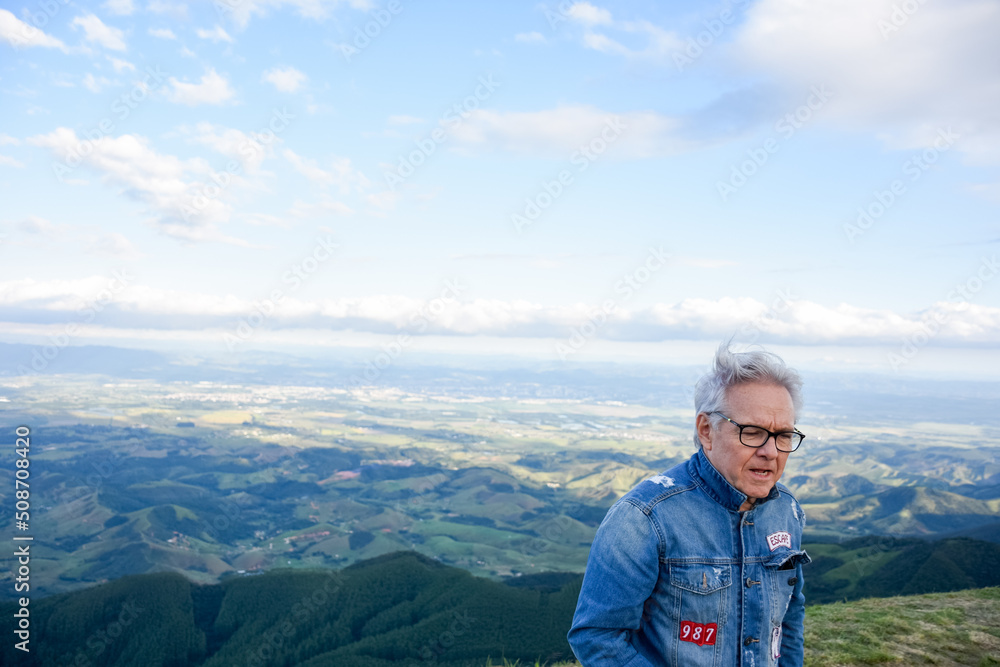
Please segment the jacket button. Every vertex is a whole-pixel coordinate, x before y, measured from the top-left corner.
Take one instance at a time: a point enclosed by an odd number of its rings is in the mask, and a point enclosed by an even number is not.
[[[745,583],[746,587],[749,588],[753,586],[754,585],[762,583],[759,581],[752,580],[750,577],[746,578]]]
[[[759,642],[759,640],[748,636],[745,640],[743,645],[748,646],[753,643],[758,642]]]
[[[788,585],[792,586],[796,585],[798,580],[797,577],[792,577],[788,579]]]

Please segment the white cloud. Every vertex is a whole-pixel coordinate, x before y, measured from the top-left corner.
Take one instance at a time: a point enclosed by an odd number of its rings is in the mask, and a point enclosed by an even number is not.
[[[764,304],[749,298],[724,298],[716,300],[692,299],[640,309],[619,308],[598,331],[596,339],[624,341],[660,341],[679,338],[716,340],[735,334],[746,337],[756,333],[787,344],[899,345],[900,340],[926,330],[923,322],[936,318],[943,323],[931,344],[935,346],[1000,345],[1000,307],[942,302],[916,313],[866,309],[844,304],[834,307],[803,301],[790,301],[783,313],[776,314]],[[585,304],[546,306],[524,300],[474,299],[448,302],[423,333],[432,334],[567,339],[571,330],[591,318],[596,307]],[[192,327],[225,326],[253,309],[253,302],[231,296],[160,289],[133,283],[121,292],[109,308],[108,319],[111,326],[175,329],[177,316],[185,316]],[[408,328],[419,313],[428,311],[429,301],[396,295],[307,300],[286,297],[273,316],[273,322],[283,328],[349,329],[361,332],[394,333]],[[106,276],[67,281],[12,280],[0,283],[0,306],[39,311],[74,311],[107,284]],[[338,211],[331,201],[325,214]],[[322,213],[322,203],[309,213]]]
[[[568,160],[583,147],[603,145],[608,155],[633,158],[673,154],[690,148],[694,145],[679,137],[677,131],[681,124],[678,119],[653,112],[631,112],[618,114],[601,110],[590,106],[566,106],[553,109],[531,112],[499,112],[482,109],[472,111],[464,121],[455,125],[450,131],[460,146],[467,150],[502,150]],[[590,153],[598,159],[603,152],[599,154]]]
[[[115,232],[106,234],[92,235],[86,239],[86,249],[88,253],[101,256],[105,256],[127,261],[133,261],[143,256],[127,237],[120,233]]]
[[[538,32],[532,32],[528,33],[519,33],[515,35],[515,41],[519,42],[536,43],[544,43],[547,41],[544,35]]]
[[[576,2],[568,9],[567,14],[571,19],[586,25],[610,25],[613,21],[610,12],[604,9],[599,8],[587,2]]]
[[[19,222],[14,226],[17,230],[27,234],[43,236],[49,238],[55,238],[63,227],[56,225],[47,219],[36,216],[29,216]]]
[[[213,41],[214,42],[222,42],[233,43],[233,39],[222,27],[217,25],[214,29],[210,30],[200,29],[196,29],[196,34],[199,38]]]
[[[228,2],[221,5],[222,10],[229,16],[241,27],[245,27],[252,16],[262,17],[272,10],[279,10],[286,6],[295,9],[300,16],[317,20],[325,20],[334,10],[346,5],[353,9],[365,11],[373,9],[377,4],[371,0],[242,0],[238,2]]]
[[[20,140],[16,138],[6,134],[0,134],[0,146],[7,145],[19,145],[21,144]]]
[[[151,28],[147,31],[151,36],[156,37],[162,39],[167,39],[172,40],[176,39],[175,33],[171,30],[167,28],[157,29]]]
[[[27,138],[27,143],[49,149],[55,158],[64,164],[81,164],[100,173],[106,183],[121,187],[124,195],[145,205],[154,216],[152,222],[162,233],[193,242],[210,240],[236,243],[240,241],[222,235],[215,225],[228,221],[232,208],[226,200],[232,197],[231,189],[225,188],[216,196],[205,196],[213,170],[206,161],[199,159],[182,160],[172,155],[158,153],[150,147],[148,139],[137,135],[103,136],[96,140],[80,140],[72,129],[61,127],[48,134]]]
[[[366,203],[374,208],[370,212],[376,215],[384,215],[385,211],[390,211],[394,209],[400,193],[389,190],[384,190],[379,192],[369,194],[365,199]]]
[[[112,83],[110,80],[104,77],[96,77],[91,73],[88,72],[83,79],[83,85],[92,92],[98,93],[106,86]]]
[[[169,83],[174,87],[170,93],[171,101],[189,106],[195,106],[203,104],[220,105],[230,100],[236,95],[226,78],[220,75],[212,68],[208,68],[197,84],[182,82],[171,76]]]
[[[685,45],[675,32],[665,30],[647,21],[626,21],[617,23],[615,27],[631,36],[638,35],[642,48],[629,48],[609,38],[600,39],[596,38],[585,42],[587,46],[594,49],[618,54],[637,59],[647,59],[656,61],[665,62],[669,59]]]
[[[187,18],[187,5],[182,3],[173,3],[162,0],[151,0],[146,4],[146,9],[152,13],[164,15],[170,15],[179,19]],[[219,5],[220,8],[224,5]]]
[[[134,6],[132,0],[107,0],[102,6],[111,13],[119,15],[131,15],[134,11]]]
[[[86,41],[96,43],[108,49],[122,51],[126,50],[123,31],[106,25],[94,14],[75,17],[71,23],[73,27],[83,27]]]
[[[976,161],[988,164],[1000,164],[1000,119],[995,112],[1000,105],[1000,59],[988,55],[997,53],[996,37],[1000,32],[1000,4],[991,0],[958,0],[946,3],[913,3],[914,11],[906,14],[895,0],[818,0],[812,3],[795,0],[761,0],[750,7],[733,47],[732,60],[756,76],[763,74],[788,87],[794,97],[815,85],[827,85],[835,97],[822,111],[825,120],[845,126],[873,131],[892,148],[926,147],[940,127],[952,126],[962,137],[957,147]]]
[[[649,60],[662,63],[671,62],[674,54],[684,47],[684,43],[675,32],[666,30],[646,20],[615,20],[607,10],[598,8],[586,2],[578,2],[571,6],[566,14],[573,22],[583,27],[582,41],[585,47],[604,53],[640,60]],[[608,33],[615,33],[614,38]],[[632,45],[625,45],[625,40]]]
[[[17,168],[21,168],[25,167],[25,164],[14,158],[6,155],[0,154],[0,165],[8,166]]]
[[[22,22],[12,13],[5,9],[0,9],[0,39],[15,48],[28,47],[36,47],[57,48],[65,52],[67,48],[63,42],[26,23]]]
[[[216,125],[206,122],[200,122],[193,128],[181,127],[181,133],[189,137],[191,141],[206,146],[231,159],[239,161],[247,172],[252,174],[258,170],[265,159],[273,154],[275,143],[280,142],[280,138],[271,139],[269,143],[257,140],[253,133],[246,133],[241,130]]]
[[[279,91],[284,92],[293,93],[297,91],[308,78],[305,74],[293,67],[279,68],[275,67],[263,72],[261,80],[270,83]]]
[[[117,73],[128,70],[129,71],[135,71],[136,69],[135,65],[127,61],[109,56],[108,57],[113,67]]]
[[[359,193],[370,188],[370,181],[365,175],[353,167],[349,158],[335,158],[331,160],[329,169],[321,168],[317,161],[299,156],[290,149],[286,149],[282,154],[293,166],[297,171],[311,181],[320,185],[337,187],[341,194],[347,194],[353,189]]]

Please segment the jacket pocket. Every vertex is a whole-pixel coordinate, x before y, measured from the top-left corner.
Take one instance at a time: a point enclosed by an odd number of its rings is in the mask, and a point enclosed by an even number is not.
[[[735,641],[726,628],[726,611],[730,602],[733,568],[732,564],[692,563],[670,563],[668,579],[675,609],[679,615],[675,618],[676,626],[671,629],[672,665],[719,665],[724,646]]]
[[[710,594],[731,585],[731,565],[716,565],[701,563],[689,563],[687,564],[669,564],[669,572],[671,585],[684,590],[704,595]]]
[[[772,624],[780,625],[788,608],[795,587],[801,572],[797,565],[809,563],[811,559],[805,551],[799,550],[786,550],[781,553],[776,553],[768,562],[764,563],[766,575],[771,592],[770,599],[770,613]]]

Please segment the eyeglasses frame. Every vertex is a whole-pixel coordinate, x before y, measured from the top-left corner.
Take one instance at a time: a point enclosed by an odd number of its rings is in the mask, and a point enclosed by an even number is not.
[[[774,439],[776,451],[786,453],[791,453],[795,451],[800,447],[806,436],[796,429],[789,431],[773,432],[760,426],[749,424],[739,424],[722,413],[718,411],[713,411],[707,414],[719,414],[722,418],[739,428],[738,438],[739,442],[744,446],[756,449],[765,446],[770,439]],[[760,445],[748,445],[742,439],[743,429],[748,427],[757,428],[769,434]],[[777,436],[788,433],[793,433],[800,436],[799,441],[792,450],[785,450],[778,447]]]

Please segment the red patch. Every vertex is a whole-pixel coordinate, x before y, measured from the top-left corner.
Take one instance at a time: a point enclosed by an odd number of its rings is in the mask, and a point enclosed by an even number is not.
[[[694,643],[700,646],[709,645],[714,645],[716,642],[717,628],[717,623],[704,624],[696,623],[689,621],[682,621],[680,625],[680,640]]]

